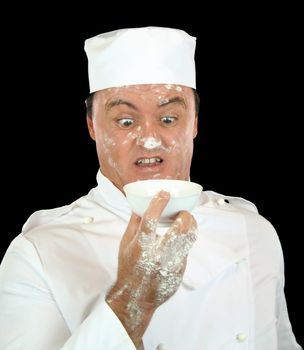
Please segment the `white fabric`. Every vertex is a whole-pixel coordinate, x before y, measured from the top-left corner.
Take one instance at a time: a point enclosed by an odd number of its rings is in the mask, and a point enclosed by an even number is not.
[[[117,269],[117,258],[119,243],[130,216],[130,211],[124,195],[98,172],[98,186],[87,195],[65,207],[34,213],[24,226],[23,231],[11,244],[1,264],[0,277],[0,350],[7,350],[72,350],[136,350],[120,321],[104,301],[105,294],[115,280]],[[301,349],[295,340],[288,317],[283,288],[284,284],[283,259],[280,243],[272,225],[258,214],[253,204],[240,198],[228,197],[230,204],[218,199],[224,197],[206,190],[202,195],[200,205],[193,211],[199,226],[198,239],[190,252],[187,267],[182,284],[175,295],[159,308],[154,315],[144,337],[145,350],[155,350],[160,343],[170,350],[221,350],[245,349],[250,350],[292,350]]]
[[[142,84],[175,84],[188,86],[194,88],[196,87],[195,74],[195,65],[194,58],[196,38],[191,36],[184,31],[179,29],[160,27],[143,27],[141,28],[134,28],[122,29],[94,36],[85,41],[85,49],[88,60],[88,65],[90,92],[113,87],[119,87],[127,85]]]

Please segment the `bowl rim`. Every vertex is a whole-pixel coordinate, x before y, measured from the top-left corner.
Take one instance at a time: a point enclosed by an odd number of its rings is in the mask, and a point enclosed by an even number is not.
[[[151,198],[155,195],[146,195],[148,194],[143,195],[136,193],[135,192],[129,189],[135,184],[139,182],[141,183],[154,182],[160,181],[177,182],[190,183],[194,185],[195,185],[191,194],[178,195],[178,196],[171,195],[170,198],[181,198],[188,197],[199,194],[203,191],[203,187],[201,184],[194,182],[190,180],[169,179],[147,179],[145,180],[140,180],[134,181],[124,185],[123,189],[127,197],[127,193],[128,191],[128,194],[136,195],[139,197],[144,197]],[[126,190],[127,187],[127,191]]]

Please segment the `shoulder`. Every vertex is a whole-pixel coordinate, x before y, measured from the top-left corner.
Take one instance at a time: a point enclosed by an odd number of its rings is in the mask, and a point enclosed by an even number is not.
[[[38,231],[44,230],[49,227],[53,227],[58,226],[65,224],[72,225],[85,221],[86,216],[92,209],[96,207],[96,203],[91,199],[91,193],[86,195],[79,198],[73,202],[67,205],[50,209],[40,210],[33,213],[27,220],[24,224],[22,228],[22,234],[26,236],[35,231],[40,230]]]
[[[242,197],[226,195],[222,194],[212,191],[205,191],[204,193],[207,198],[207,207],[209,202],[214,204],[210,204],[217,209],[221,210],[225,210],[227,212],[231,212],[238,213],[242,214],[246,221],[247,225],[255,228],[255,229],[259,228],[262,232],[267,231],[272,234],[277,235],[276,230],[270,221],[266,218],[259,212],[257,207],[254,203],[249,200]]]
[[[57,219],[67,214],[71,211],[77,206],[77,202],[76,202],[71,203],[71,204],[60,207],[49,209],[36,211],[29,217],[25,223],[22,228],[22,234],[25,234],[34,229],[53,222]]]
[[[210,200],[216,201],[217,203],[222,204],[226,203],[226,204],[234,207],[237,209],[244,210],[256,213],[258,213],[258,209],[254,203],[244,198],[236,196],[232,196],[221,194],[217,192],[213,191],[204,191],[204,193],[208,198]]]
[[[87,211],[87,201],[86,197],[82,197],[67,205],[60,207],[44,210],[40,210],[33,213],[24,224],[22,230],[21,235],[25,241],[29,242],[37,253],[40,260],[45,261],[45,257],[53,255],[62,255],[63,250],[67,255],[66,247],[70,245],[77,246],[83,244],[82,232],[84,228],[84,215],[83,213]]]
[[[277,239],[277,233],[275,228],[272,223],[259,212],[257,206],[251,201],[241,197],[235,196],[225,195],[212,191],[204,191],[205,195],[206,207],[210,206],[221,211],[225,211],[227,213],[237,213],[241,214],[245,221],[247,228],[253,229],[256,233],[261,232],[259,233],[266,232],[271,236]]]
[[[205,206],[215,209],[219,219],[223,218],[222,212],[227,216],[232,215],[235,220],[241,220],[237,222],[242,223],[247,235],[248,242],[251,246],[258,247],[260,252],[264,251],[266,257],[270,250],[277,256],[279,261],[282,258],[281,245],[276,229],[271,222],[260,213],[254,203],[246,199],[241,197],[225,195],[212,191],[205,191],[207,198]],[[202,208],[205,207],[203,203]],[[234,215],[239,214],[241,215]]]

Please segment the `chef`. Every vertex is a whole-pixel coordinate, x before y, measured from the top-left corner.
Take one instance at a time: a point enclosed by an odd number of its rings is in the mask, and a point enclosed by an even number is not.
[[[131,350],[140,349],[205,350],[236,349],[259,350],[301,350],[295,339],[288,316],[284,292],[284,267],[282,251],[278,237],[272,225],[259,214],[255,205],[244,199],[226,196],[210,191],[203,191],[198,204],[192,212],[182,211],[172,218],[172,224],[160,232],[158,225],[159,219],[170,198],[170,194],[162,191],[155,195],[144,215],[140,217],[132,212],[123,191],[124,184],[147,179],[175,179],[189,181],[193,149],[193,141],[197,134],[199,99],[196,89],[194,56],[196,39],[180,29],[156,27],[122,29],[98,35],[86,40],[85,49],[88,59],[90,94],[87,100],[87,123],[90,136],[95,142],[100,168],[97,173],[97,186],[88,193],[71,204],[58,208],[34,212],[24,225],[22,231],[11,243],[1,264],[0,277],[0,348],[4,350],[26,349],[31,350]]]

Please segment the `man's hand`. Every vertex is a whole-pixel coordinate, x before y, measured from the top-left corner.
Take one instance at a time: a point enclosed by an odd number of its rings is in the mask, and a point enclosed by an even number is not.
[[[117,281],[108,294],[106,300],[121,321],[137,348],[142,348],[142,337],[156,309],[173,295],[181,284],[186,265],[187,255],[196,238],[196,222],[192,215],[185,211],[180,212],[164,236],[159,236],[156,232],[157,225],[162,212],[169,200],[169,193],[162,191],[153,198],[145,214],[142,219],[135,214],[132,215],[129,224],[120,244]]]

